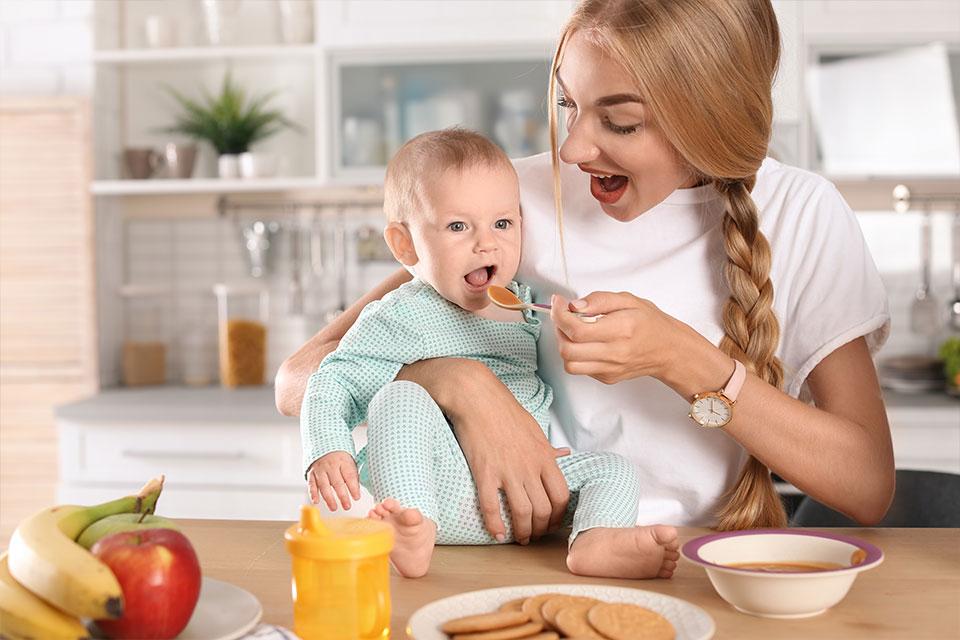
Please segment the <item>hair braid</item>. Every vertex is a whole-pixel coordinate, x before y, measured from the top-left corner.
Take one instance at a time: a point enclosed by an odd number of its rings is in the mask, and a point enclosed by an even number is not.
[[[769,244],[759,228],[759,216],[749,191],[755,181],[755,175],[746,180],[729,182],[717,181],[716,187],[726,197],[727,205],[722,224],[727,261],[724,270],[731,294],[722,311],[725,335],[719,346],[722,351],[743,362],[750,371],[775,388],[782,387],[783,369],[775,354],[779,338],[779,324],[773,309],[773,287],[769,276],[771,257]],[[786,527],[786,515],[767,468],[756,457],[750,456],[733,488],[726,494],[726,503],[718,515],[718,529],[726,530],[762,527]]]

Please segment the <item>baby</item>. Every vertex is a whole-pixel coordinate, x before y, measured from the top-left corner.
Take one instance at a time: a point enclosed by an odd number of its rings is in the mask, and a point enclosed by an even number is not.
[[[531,312],[508,311],[490,304],[485,291],[491,284],[505,286],[526,302],[531,302],[530,288],[512,281],[520,261],[521,237],[518,178],[504,151],[482,136],[459,128],[422,134],[403,145],[387,166],[384,206],[388,220],[384,238],[396,259],[416,272],[415,279],[365,307],[355,324],[309,378],[300,415],[305,467],[312,500],[323,498],[332,511],[359,497],[359,483],[368,488],[378,502],[369,517],[391,523],[397,535],[391,560],[402,576],[419,577],[427,572],[435,544],[493,544],[513,541],[512,526],[500,496],[507,536],[492,537],[484,528],[475,483],[452,428],[431,396],[416,383],[394,380],[403,365],[430,358],[471,358],[486,364],[549,435],[549,409],[553,392],[537,375],[537,342],[542,324]],[[566,565],[575,574],[619,578],[670,577],[679,554],[676,530],[667,526],[636,526],[640,487],[636,472],[626,459],[610,453],[577,453],[557,459],[571,495],[563,524],[572,526]],[[368,445],[356,455],[350,430],[367,420]]]

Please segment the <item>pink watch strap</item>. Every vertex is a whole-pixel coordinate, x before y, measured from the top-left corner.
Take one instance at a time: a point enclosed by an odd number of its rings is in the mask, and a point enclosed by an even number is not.
[[[738,360],[734,360],[735,364],[735,369],[731,377],[721,392],[731,403],[735,403],[745,381],[746,375],[746,370],[744,365]]]

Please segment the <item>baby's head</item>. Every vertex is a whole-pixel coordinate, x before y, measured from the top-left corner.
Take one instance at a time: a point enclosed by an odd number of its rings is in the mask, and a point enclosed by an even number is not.
[[[514,278],[520,260],[521,236],[518,178],[508,157],[498,146],[479,134],[458,128],[422,133],[402,146],[388,164],[384,188],[384,208],[388,223],[383,236],[396,259],[406,266],[416,266],[416,274],[435,288],[443,297],[469,311],[477,311],[489,305],[485,290],[492,284],[504,286]]]

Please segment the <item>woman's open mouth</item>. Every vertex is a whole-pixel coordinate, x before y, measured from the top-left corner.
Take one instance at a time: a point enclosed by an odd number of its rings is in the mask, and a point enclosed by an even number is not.
[[[629,178],[622,175],[614,175],[604,176],[591,174],[591,180],[590,184],[591,194],[600,202],[606,204],[612,204],[619,200],[625,191],[629,183]]]
[[[489,284],[497,270],[496,265],[490,265],[473,270],[463,277],[470,289],[481,291]]]

